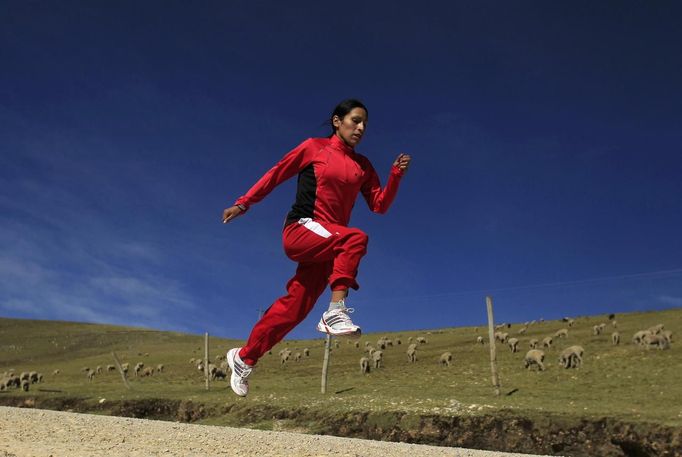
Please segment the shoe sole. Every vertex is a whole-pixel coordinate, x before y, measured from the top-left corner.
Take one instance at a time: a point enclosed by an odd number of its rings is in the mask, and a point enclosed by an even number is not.
[[[318,322],[317,329],[319,332],[328,334],[334,336],[361,337],[361,330],[359,327],[357,330],[351,331],[337,332],[332,329],[328,326],[324,325],[320,325]]]

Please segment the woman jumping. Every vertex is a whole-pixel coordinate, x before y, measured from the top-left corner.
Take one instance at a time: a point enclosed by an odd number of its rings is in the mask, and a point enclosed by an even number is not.
[[[295,276],[287,283],[287,294],[277,299],[254,326],[244,347],[229,349],[226,359],[231,370],[231,388],[239,397],[248,395],[248,377],[258,360],[306,317],[328,285],[332,288],[330,306],[317,325],[318,331],[332,335],[360,336],[361,329],[347,315],[354,310],[345,306],[349,288],[359,289],[356,279],[359,262],[366,252],[368,236],[359,229],[347,226],[358,193],[362,193],[372,212],[385,213],[395,198],[401,178],[409,167],[411,156],[401,153],[393,163],[387,184],[383,189],[372,165],[367,158],[355,152],[354,148],[361,140],[367,127],[368,113],[366,108],[359,100],[349,99],[340,103],[333,111],[330,121],[333,131],[328,138],[309,138],[287,154],[230,207],[223,211],[223,223],[228,223],[265,197],[279,184],[298,174],[296,200],[287,216],[283,232],[283,244],[286,255],[298,264]]]

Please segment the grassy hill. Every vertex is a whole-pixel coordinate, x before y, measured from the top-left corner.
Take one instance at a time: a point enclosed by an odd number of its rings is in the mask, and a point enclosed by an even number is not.
[[[353,340],[339,339],[339,347],[332,351],[327,395],[319,393],[324,340],[284,340],[262,359],[251,377],[251,393],[244,400],[233,395],[226,381],[215,381],[207,392],[202,374],[188,360],[203,357],[203,336],[134,328],[64,322],[0,319],[0,374],[6,370],[43,372],[45,381],[26,392],[15,390],[0,393],[0,400],[28,398],[35,400],[75,396],[109,414],[101,405],[113,402],[159,399],[189,401],[222,411],[265,408],[282,410],[308,410],[344,416],[356,413],[400,413],[401,420],[427,415],[469,417],[510,414],[539,423],[551,416],[578,420],[607,418],[635,424],[650,423],[675,427],[682,427],[682,385],[678,380],[682,369],[682,353],[676,339],[682,326],[682,308],[665,311],[616,315],[622,344],[613,346],[610,336],[614,329],[606,316],[577,317],[572,328],[562,321],[546,321],[529,326],[525,334],[516,334],[523,325],[518,322],[505,331],[520,340],[518,353],[512,353],[507,346],[497,342],[497,356],[502,395],[495,397],[491,383],[487,328],[453,328],[364,335],[357,349]],[[118,372],[102,373],[89,383],[82,369],[113,364],[112,350],[125,362],[166,366],[163,373],[144,378],[129,377],[132,389],[126,389]],[[568,338],[555,339],[554,347],[546,351],[545,372],[525,370],[522,362],[531,338],[541,339],[563,328],[569,328]],[[660,323],[673,332],[673,344],[669,350],[647,350],[631,343],[633,333]],[[384,367],[361,376],[359,362],[366,340],[374,344],[383,336],[403,342],[384,351]],[[580,369],[563,369],[557,360],[560,349],[578,343],[585,348],[584,364]],[[278,352],[286,346],[295,353],[309,347],[311,356],[281,365]],[[428,342],[419,346],[417,363],[408,364],[406,354],[408,338],[425,337]],[[211,359],[242,342],[232,340],[210,338]],[[203,415],[204,423],[234,423],[235,419],[228,414]],[[445,350],[453,353],[451,367],[441,367],[437,361]],[[252,425],[276,429],[278,421],[270,418]],[[608,325],[602,335],[593,336],[592,327],[603,322]],[[485,346],[475,343],[478,334],[486,338]]]

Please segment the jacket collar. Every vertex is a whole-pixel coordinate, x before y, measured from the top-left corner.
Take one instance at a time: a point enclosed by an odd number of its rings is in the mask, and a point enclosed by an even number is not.
[[[333,134],[330,139],[330,144],[337,149],[338,149],[349,154],[354,154],[355,152],[353,148],[348,145],[340,138],[335,134]]]

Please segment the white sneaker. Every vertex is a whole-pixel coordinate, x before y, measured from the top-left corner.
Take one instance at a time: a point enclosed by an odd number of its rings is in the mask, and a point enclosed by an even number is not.
[[[239,396],[247,396],[249,388],[247,377],[251,374],[253,367],[243,362],[239,356],[239,350],[242,348],[233,348],[228,351],[226,359],[230,369],[231,369],[231,377],[230,381],[232,390]]]
[[[348,314],[354,312],[353,308],[342,307],[324,312],[322,317],[317,325],[317,331],[335,336],[352,336],[359,337],[361,334],[361,328],[353,323]]]

